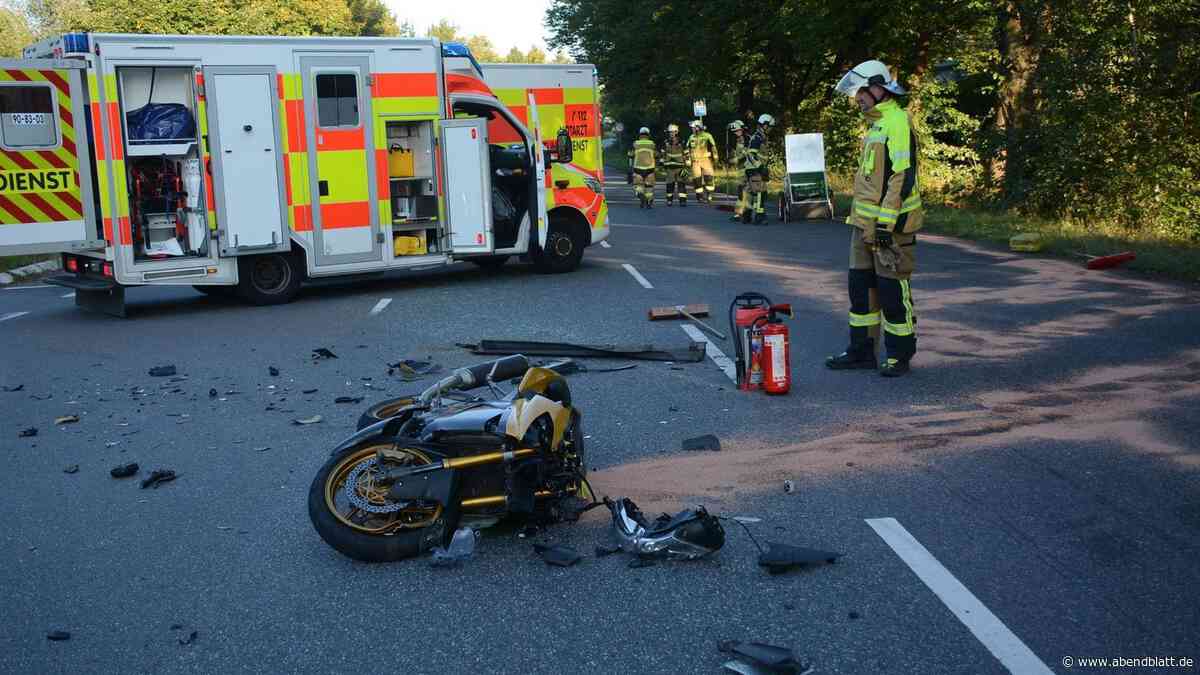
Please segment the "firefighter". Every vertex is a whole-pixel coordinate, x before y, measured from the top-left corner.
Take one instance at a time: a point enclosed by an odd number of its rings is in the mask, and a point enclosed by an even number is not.
[[[774,118],[768,114],[761,114],[758,119],[758,128],[746,144],[743,160],[743,166],[747,191],[746,205],[743,211],[743,222],[750,222],[752,217],[755,224],[766,224],[764,200],[766,184],[769,179],[769,170],[762,154],[768,132],[775,124]]]
[[[697,201],[702,202],[711,202],[715,191],[714,174],[714,166],[718,158],[717,146],[713,137],[705,128],[702,122],[698,119],[691,122],[692,133],[688,140],[688,149],[691,159],[692,179]]]
[[[673,123],[668,125],[668,135],[662,146],[660,153],[665,174],[666,192],[666,201],[669,206],[673,204],[675,198],[678,197],[680,207],[686,207],[687,199],[687,170],[686,163],[687,149],[679,134],[679,127]]]
[[[744,132],[745,126],[741,120],[735,120],[728,125],[728,129],[733,135],[733,141],[729,159],[731,165],[735,170],[739,170],[737,201],[734,208],[734,212],[730,219],[735,222],[741,221],[746,204],[746,182],[743,174],[740,170],[744,162],[745,152]]]
[[[850,345],[844,353],[826,360],[827,367],[834,369],[877,369],[882,376],[897,377],[907,373],[916,350],[916,316],[909,283],[915,264],[915,234],[924,223],[918,176],[918,142],[907,113],[898,105],[897,98],[907,93],[881,61],[866,61],[845,74],[835,89],[856,101],[869,124],[855,172],[854,201],[847,222],[852,225],[848,282],[850,305]],[[871,331],[882,324],[886,359],[877,365]],[[878,299],[878,308],[871,301],[872,289]]]
[[[649,129],[642,126],[639,130],[639,138],[634,142],[632,150],[632,164],[634,188],[639,200],[639,207],[644,208],[652,208],[654,193],[657,147],[651,138]]]

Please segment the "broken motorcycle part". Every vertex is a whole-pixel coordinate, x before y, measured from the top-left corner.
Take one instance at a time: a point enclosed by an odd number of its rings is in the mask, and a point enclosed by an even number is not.
[[[834,563],[841,553],[805,548],[777,542],[767,542],[767,550],[760,553],[758,560],[759,565],[766,568],[771,574],[778,574],[800,566],[821,563]]]
[[[552,546],[540,544],[534,544],[533,548],[538,554],[548,565],[565,567],[569,567],[576,564],[581,560],[583,556],[573,549],[565,546]]]
[[[718,651],[732,654],[743,660],[727,662],[723,667],[734,672],[755,674],[764,673],[784,675],[804,675],[812,672],[811,666],[804,664],[791,649],[757,642],[743,642],[731,640],[718,642]]]
[[[151,475],[142,481],[140,486],[143,490],[148,487],[152,487],[156,489],[161,484],[175,480],[177,476],[173,470],[159,470],[152,471]]]
[[[631,499],[621,498],[617,500],[604,500],[612,515],[614,536],[623,549],[642,557],[657,556],[688,560],[699,558],[718,551],[725,543],[725,532],[718,519],[707,512],[702,506],[682,511],[673,516],[663,515],[650,524]]]
[[[110,475],[114,478],[125,478],[135,475],[139,470],[139,464],[131,462],[126,464],[115,467],[110,470]]]

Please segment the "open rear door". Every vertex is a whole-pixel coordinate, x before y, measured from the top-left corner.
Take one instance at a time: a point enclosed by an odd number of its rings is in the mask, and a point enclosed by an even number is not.
[[[546,202],[546,193],[549,177],[546,161],[546,150],[543,141],[536,99],[533,93],[528,94],[528,111],[530,127],[535,140],[534,161],[537,189],[537,237],[539,248],[545,248],[548,232],[548,218]]]
[[[486,120],[479,118],[442,121],[442,146],[446,176],[446,207],[451,239],[451,250],[456,253],[491,253],[494,249],[490,165]]]
[[[105,246],[96,229],[91,170],[92,162],[85,111],[83,83],[84,62],[67,60],[0,60],[0,256],[46,253],[99,248]]]

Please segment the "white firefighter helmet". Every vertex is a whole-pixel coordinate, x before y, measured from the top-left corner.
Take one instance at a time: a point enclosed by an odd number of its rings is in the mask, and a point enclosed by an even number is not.
[[[667,129],[668,133],[676,133],[680,130],[679,129],[678,125],[672,123],[668,125]]]
[[[870,84],[875,84],[896,95],[902,95],[907,94],[907,90],[892,78],[890,71],[883,62],[876,60],[871,60],[861,63],[845,74],[834,88],[839,92],[853,98],[860,89]]]
[[[765,114],[759,115],[758,122],[760,125],[773,126],[777,123],[776,122],[772,115]]]
[[[639,129],[638,134],[641,135],[650,135],[650,130],[646,127],[644,126]]]
[[[744,129],[744,123],[740,120],[735,120],[729,123],[728,128],[732,131],[740,131]]]

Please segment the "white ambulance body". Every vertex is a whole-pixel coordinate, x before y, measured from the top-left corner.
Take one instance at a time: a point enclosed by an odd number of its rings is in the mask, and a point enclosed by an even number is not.
[[[291,300],[303,279],[444,266],[462,259],[493,267],[513,255],[528,256],[545,272],[570,271],[579,265],[583,249],[609,233],[601,183],[574,162],[591,162],[586,152],[574,156],[568,133],[539,122],[539,110],[560,111],[541,102],[535,87],[518,113],[490,91],[481,68],[463,46],[422,39],[177,36],[70,34],[30,46],[21,60],[0,60],[0,255],[62,252],[65,271],[49,281],[74,288],[79,305],[123,316],[125,288],[144,285],[192,285],[207,292],[236,290],[241,297],[263,305]],[[564,101],[571,88],[549,86],[544,95]]]

